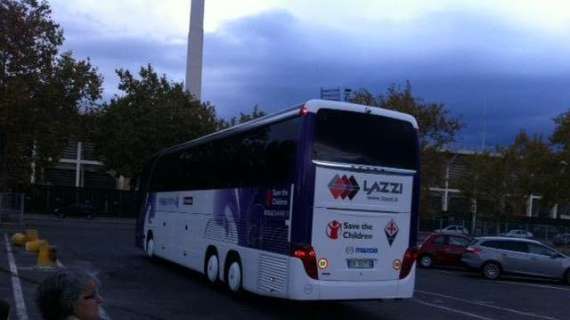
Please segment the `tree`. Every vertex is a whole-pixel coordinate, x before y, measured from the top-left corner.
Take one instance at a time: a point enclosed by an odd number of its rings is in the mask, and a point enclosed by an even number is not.
[[[541,204],[545,207],[551,207],[560,199],[559,187],[556,181],[561,173],[560,162],[557,155],[552,150],[551,146],[539,135],[529,137],[525,131],[521,131],[517,136],[513,145],[507,150],[513,154],[513,160],[515,172],[513,173],[517,178],[517,185],[514,191],[515,200],[521,203],[526,202],[531,194],[539,194],[541,197]]]
[[[504,212],[502,203],[508,191],[508,185],[505,177],[509,175],[505,171],[505,160],[501,155],[500,149],[492,153],[487,151],[477,154],[470,155],[466,157],[464,170],[455,182],[456,187],[460,190],[462,195],[473,202],[476,207],[476,211],[480,213],[491,215],[499,214]]]
[[[75,60],[70,52],[58,53],[64,40],[63,30],[52,20],[50,6],[44,1],[40,2],[33,0],[0,0],[0,142],[0,190],[25,188],[29,185],[31,176],[41,180],[43,170],[55,164],[60,157],[66,145],[78,131],[77,124],[81,109],[93,106],[101,94],[101,78],[89,61]]]
[[[140,79],[136,79],[129,71],[120,69],[116,71],[120,81],[119,88],[125,94],[121,96],[116,96],[99,110],[95,110],[93,115],[96,119],[96,127],[91,138],[95,145],[95,151],[108,170],[112,170],[118,175],[129,177],[137,177],[141,172],[145,161],[159,151],[167,147],[190,140],[214,131],[218,123],[214,107],[208,103],[201,103],[184,90],[182,84],[169,81],[164,74],[159,77],[150,64],[145,67],[141,67],[139,73]]]
[[[422,177],[422,191],[421,212],[425,213],[429,211],[428,201],[429,193],[429,187],[436,185],[443,175],[444,167],[446,162],[444,150],[454,141],[456,135],[463,125],[457,118],[452,117],[447,109],[443,104],[435,103],[426,103],[420,98],[413,95],[410,82],[406,82],[406,86],[402,88],[393,84],[384,95],[375,96],[365,89],[358,90],[351,95],[351,102],[394,110],[410,114],[414,116],[418,122],[419,126],[419,137],[422,163],[421,167]]]
[[[245,113],[240,113],[239,117],[233,117],[228,121],[221,119],[219,120],[218,127],[219,129],[223,129],[231,127],[242,123],[247,122],[266,115],[267,114],[263,111],[261,109],[257,104],[253,108],[252,113],[249,114]]]
[[[570,203],[570,169],[567,168],[570,164],[570,111],[566,112],[561,114],[554,118],[555,128],[550,139],[552,145],[555,158],[554,169],[557,173],[554,180],[553,186],[556,190],[556,197],[559,202],[563,202]]]
[[[493,154],[488,153],[476,154],[469,157],[462,177],[458,180],[457,185],[463,195],[479,203],[490,203],[494,205],[479,209],[480,212],[502,217],[525,214],[527,207],[527,202],[531,194],[541,194],[543,206],[552,206],[558,197],[554,182],[558,174],[555,155],[551,151],[550,146],[544,142],[541,136],[530,137],[522,130],[516,137],[513,144],[505,147],[497,147]]]

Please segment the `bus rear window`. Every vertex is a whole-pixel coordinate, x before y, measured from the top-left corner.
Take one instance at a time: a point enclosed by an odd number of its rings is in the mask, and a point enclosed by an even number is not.
[[[317,112],[315,135],[315,142],[313,150],[313,159],[315,160],[397,168],[415,170],[417,169],[417,136],[416,131],[410,123],[405,121],[369,114],[338,110],[322,109]]]

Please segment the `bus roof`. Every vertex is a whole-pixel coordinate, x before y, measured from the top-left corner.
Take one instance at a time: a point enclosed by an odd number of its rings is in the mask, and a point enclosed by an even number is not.
[[[308,101],[304,104],[305,108],[310,112],[315,113],[322,108],[333,109],[357,112],[364,113],[368,113],[372,114],[405,121],[411,123],[414,128],[418,130],[418,125],[416,119],[411,115],[387,109],[384,108],[374,107],[364,105],[345,102],[332,101],[324,100],[313,99]]]
[[[351,103],[316,99],[312,99],[302,104],[289,108],[283,110],[279,112],[266,115],[241,124],[206,135],[193,140],[176,145],[165,149],[161,151],[153,157],[160,157],[166,154],[184,149],[190,146],[199,144],[244,131],[283,119],[300,114],[302,109],[309,113],[317,113],[318,110],[323,108],[373,114],[386,117],[400,120],[411,123],[414,128],[418,130],[418,125],[416,119],[411,115],[378,107],[374,107]]]

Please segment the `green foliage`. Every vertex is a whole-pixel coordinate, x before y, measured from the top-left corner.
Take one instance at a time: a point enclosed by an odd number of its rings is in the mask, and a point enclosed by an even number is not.
[[[429,149],[440,150],[453,143],[456,135],[463,126],[462,122],[458,119],[451,116],[444,104],[436,103],[426,103],[420,98],[413,95],[410,82],[406,82],[406,86],[402,89],[400,86],[392,85],[385,94],[375,97],[368,91],[364,89],[359,90],[354,93],[351,99],[352,102],[394,110],[413,115],[419,123],[419,135],[420,145],[423,150]]]
[[[555,129],[550,139],[551,143],[557,147],[561,153],[565,154],[570,154],[570,111],[565,112],[554,118]]]
[[[365,89],[358,90],[351,95],[351,102],[394,110],[413,115],[417,120],[419,127],[419,137],[421,151],[422,191],[421,212],[424,214],[429,211],[428,201],[429,193],[429,187],[436,186],[442,177],[445,164],[445,155],[442,151],[453,142],[455,137],[463,125],[457,118],[452,117],[447,109],[443,104],[433,103],[426,103],[420,98],[413,95],[411,84],[406,81],[406,86],[402,88],[393,84],[384,95],[375,96]]]
[[[214,107],[208,103],[201,103],[185,91],[181,83],[170,82],[165,75],[159,77],[150,65],[140,68],[139,75],[140,79],[135,78],[128,70],[116,70],[120,81],[119,88],[125,95],[115,97],[92,115],[96,120],[96,127],[91,138],[95,145],[96,152],[107,168],[122,176],[135,177],[141,173],[144,162],[157,152],[167,147],[190,140],[214,131],[218,125]]]
[[[563,202],[570,202],[570,169],[567,168],[570,164],[570,110],[554,118],[555,129],[549,141],[553,144],[556,160],[556,167],[559,168],[555,186],[557,190],[556,196]]]
[[[259,105],[254,105],[252,113],[248,114],[240,113],[239,117],[233,117],[228,121],[227,121],[223,119],[219,120],[218,127],[219,129],[223,129],[227,128],[261,117],[266,115],[266,113],[260,109]]]
[[[29,186],[33,162],[36,169],[36,177],[41,181],[41,172],[55,163],[54,159],[59,159],[67,143],[78,131],[77,123],[80,116],[80,109],[92,107],[101,94],[101,78],[89,61],[75,60],[69,52],[60,54],[59,49],[64,41],[62,29],[52,20],[50,7],[47,3],[30,0],[0,0],[0,70],[0,160],[0,189],[20,189]]]
[[[495,205],[479,211],[485,213],[505,216],[525,214],[528,197],[533,193],[542,195],[542,203],[546,206],[551,206],[559,199],[557,181],[561,171],[556,155],[552,151],[549,145],[539,136],[530,137],[522,130],[516,137],[514,143],[510,146],[499,148],[492,154],[487,152],[474,155],[468,157],[464,175],[456,182],[463,195],[480,203],[487,201]]]

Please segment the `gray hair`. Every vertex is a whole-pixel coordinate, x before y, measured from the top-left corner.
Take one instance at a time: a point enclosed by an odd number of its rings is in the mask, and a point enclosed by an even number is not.
[[[43,319],[48,320],[62,320],[74,314],[74,305],[80,298],[82,293],[87,287],[90,282],[94,282],[99,286],[98,280],[92,275],[82,271],[74,270],[63,270],[49,276],[41,283],[37,290],[36,299],[36,303]]]

